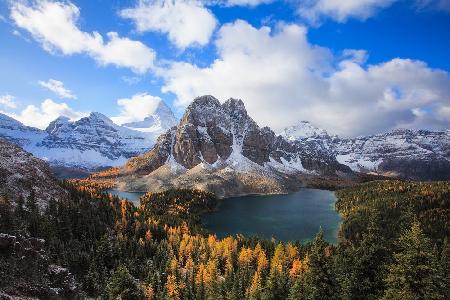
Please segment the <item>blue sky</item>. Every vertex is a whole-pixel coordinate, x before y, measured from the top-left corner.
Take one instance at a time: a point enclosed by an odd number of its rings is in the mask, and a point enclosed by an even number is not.
[[[261,124],[280,129],[305,119],[332,132],[349,136],[374,133],[400,127],[414,128],[447,129],[450,123],[450,58],[450,1],[440,0],[395,1],[348,0],[280,1],[261,0],[195,1],[112,1],[100,0],[74,1],[4,1],[0,3],[0,110],[32,126],[45,127],[56,115],[63,114],[75,119],[93,111],[101,112],[117,121],[135,121],[151,111],[160,99],[169,104],[178,116],[195,96],[212,93],[222,101],[230,97],[242,98],[252,116]],[[122,42],[113,48],[107,46],[114,38],[106,36],[108,32],[117,32],[115,41]],[[96,40],[94,32],[101,36],[101,43]],[[137,110],[147,104],[148,110]],[[61,13],[58,18],[51,15]]]

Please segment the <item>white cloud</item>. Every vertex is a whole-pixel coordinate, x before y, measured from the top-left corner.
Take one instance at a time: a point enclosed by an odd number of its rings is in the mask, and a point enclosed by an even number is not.
[[[41,81],[37,82],[43,87],[46,88],[56,94],[58,97],[63,98],[75,99],[78,98],[74,95],[72,91],[64,87],[64,86],[63,82],[54,79],[50,79],[47,81]]]
[[[150,115],[154,112],[161,100],[161,98],[144,93],[143,93],[133,95],[131,98],[125,98],[117,100],[117,104],[118,104],[120,108],[120,112],[119,116],[114,117],[110,118],[117,124],[122,124],[131,122],[142,121],[146,117]]]
[[[271,3],[275,1],[276,0],[202,0],[202,4],[203,3],[208,6],[223,6],[225,7],[240,6],[255,7],[259,5]]]
[[[60,116],[65,116],[73,120],[78,119],[87,115],[86,113],[78,112],[69,107],[66,103],[57,103],[50,99],[46,99],[41,103],[39,107],[32,105],[28,105],[23,111],[18,114],[10,113],[6,113],[26,125],[36,127],[41,129],[45,129],[50,122],[54,120]]]
[[[303,17],[314,23],[320,22],[321,19],[326,18],[330,18],[339,22],[345,22],[350,18],[362,20],[365,20],[375,15],[381,10],[389,7],[400,0],[303,0],[298,3],[298,14]],[[415,0],[410,2],[412,6],[419,10],[428,9],[432,9],[450,12],[450,0]]]
[[[306,18],[313,22],[317,22],[323,17],[329,17],[340,22],[345,22],[347,19],[352,18],[364,20],[372,16],[382,9],[388,7],[398,0],[313,0],[309,1],[304,1],[299,4],[298,12],[301,16]]]
[[[242,20],[224,25],[219,31],[218,38],[215,42],[219,57],[210,65],[204,68],[185,62],[173,62],[167,68],[158,70],[158,74],[165,79],[164,92],[172,92],[177,96],[176,103],[179,107],[186,107],[197,95],[212,94],[222,100],[232,97],[242,98],[249,112],[261,125],[268,125],[277,130],[306,119],[332,132],[350,136],[380,132],[401,126],[409,127],[440,128],[450,127],[450,120],[437,116],[446,116],[446,106],[450,106],[450,75],[443,71],[429,68],[425,63],[406,59],[396,59],[369,67],[364,64],[367,55],[365,51],[346,50],[342,56],[333,56],[330,50],[312,45],[307,41],[307,28],[297,25],[279,24],[277,30],[273,31],[267,27],[255,28]],[[424,111],[423,115],[417,115],[417,109]]]
[[[443,11],[450,12],[450,1],[448,0],[416,0],[416,7],[419,9],[434,9]]]
[[[4,106],[4,107],[13,109],[17,107],[17,105],[14,100],[15,98],[14,96],[10,95],[4,95],[0,96],[0,105]]]
[[[199,45],[203,46],[207,44],[217,24],[216,18],[200,1],[194,0],[152,0],[144,1],[140,0],[136,7],[122,10],[120,13],[121,17],[133,20],[138,31],[141,32],[154,31],[168,34],[169,40],[179,48],[182,49],[192,46]]]
[[[227,0],[226,3],[226,5],[231,6],[250,6],[252,7],[273,2],[275,0]]]
[[[137,76],[122,76],[121,79],[124,82],[129,85],[133,85],[137,84],[142,81],[142,78]]]
[[[155,52],[140,42],[121,37],[115,32],[108,33],[109,41],[104,41],[102,36],[97,32],[90,33],[81,31],[78,27],[77,23],[80,13],[79,8],[70,2],[54,2],[46,0],[36,0],[31,2],[19,1],[11,6],[11,12],[10,16],[17,26],[29,32],[35,40],[41,43],[44,49],[51,53],[60,53],[64,55],[80,54],[84,53],[92,57],[101,65],[112,65],[129,68],[136,72],[143,73],[152,68],[155,57]]]

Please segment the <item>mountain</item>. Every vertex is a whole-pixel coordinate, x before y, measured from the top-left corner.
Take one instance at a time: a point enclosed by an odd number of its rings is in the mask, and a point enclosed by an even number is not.
[[[260,128],[248,114],[241,100],[231,99],[222,104],[212,96],[203,96],[195,99],[188,107],[178,125],[159,137],[153,149],[128,161],[121,169],[121,175],[117,182],[122,189],[131,190],[161,190],[173,187],[197,188],[214,192],[220,196],[225,196],[254,193],[281,193],[297,188],[302,184],[299,178],[305,176],[323,176],[336,177],[351,173],[349,168],[337,162],[333,154],[325,149],[316,149],[307,144],[291,142],[276,134],[268,127]]]
[[[112,166],[124,163],[127,158],[134,156],[151,148],[154,143],[155,136],[151,134],[136,131],[115,124],[107,117],[99,113],[91,113],[89,116],[74,122],[70,122],[67,118],[61,117],[50,123],[46,130],[48,135],[31,151],[40,157],[48,157],[52,164],[77,167],[93,168],[105,166]]]
[[[65,117],[60,117],[50,123],[46,129],[42,130],[27,126],[8,116],[0,113],[0,136],[19,145],[36,156],[48,161],[54,167],[74,168],[87,170],[91,170],[124,164],[128,159],[146,151],[153,146],[157,137],[168,129],[174,122],[174,115],[167,106],[161,102],[154,114],[150,116],[137,128],[132,128],[133,124],[126,126],[121,126],[116,124],[106,116],[95,112],[74,122]]]
[[[281,133],[286,139],[303,143],[314,143],[318,149],[325,147],[335,154],[337,160],[341,163],[348,166],[354,171],[358,172],[371,173],[415,180],[450,180],[450,131],[438,131],[398,129],[385,133],[348,139],[329,135],[325,130],[317,128],[307,122],[302,122],[297,126],[289,127]]]
[[[157,106],[157,107],[152,115],[148,116],[142,121],[127,123],[121,125],[135,130],[143,132],[151,132],[162,133],[166,131],[177,124],[177,120],[174,115],[171,109],[167,105],[164,101],[160,101]]]
[[[316,127],[307,121],[302,121],[298,124],[287,128],[282,131],[280,134],[288,140],[293,141],[307,139],[321,139],[328,138],[329,136],[326,130]]]
[[[45,208],[50,199],[59,200],[67,195],[66,191],[61,188],[57,181],[53,176],[51,171],[47,163],[35,157],[18,146],[0,138],[0,195],[7,195],[15,203],[21,196],[25,201],[33,192],[37,203],[40,208]]]

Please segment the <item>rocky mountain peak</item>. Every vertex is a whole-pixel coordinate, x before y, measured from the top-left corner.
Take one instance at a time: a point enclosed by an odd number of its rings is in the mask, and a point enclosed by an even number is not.
[[[326,138],[330,138],[326,130],[317,127],[312,124],[308,121],[300,121],[298,124],[284,129],[280,134],[290,141],[312,138],[319,138],[317,137]]]
[[[244,103],[241,99],[229,98],[228,100],[223,103],[223,108],[227,111],[231,113],[235,112],[236,113],[243,113],[247,114],[247,112]]]
[[[164,114],[162,115],[169,114],[173,114],[171,110],[167,104],[163,101],[160,101],[157,106],[155,110],[154,114]]]
[[[46,132],[51,133],[56,131],[61,127],[69,124],[70,123],[70,119],[68,117],[64,116],[60,116],[60,117],[49,123],[49,124],[45,130]]]
[[[133,159],[132,165],[138,165],[144,168],[146,172],[151,172],[161,166],[167,161],[172,161],[187,169],[191,169],[202,163],[219,168],[230,165],[234,170],[265,168],[272,164],[278,164],[284,168],[286,164],[296,164],[291,168],[304,171],[299,155],[304,155],[305,162],[312,171],[332,173],[340,167],[330,154],[322,151],[313,157],[310,153],[297,149],[296,145],[287,141],[282,137],[278,136],[268,127],[260,128],[248,114],[242,100],[231,98],[222,104],[215,97],[206,95],[194,99],[187,109],[177,128],[173,131],[167,133],[148,154],[143,155],[141,159]],[[317,164],[311,161],[318,159]]]
[[[218,99],[210,95],[206,95],[195,98],[191,104],[187,107],[185,112],[181,120],[180,124],[184,124],[188,123],[205,126],[209,123],[214,122],[223,115],[222,108],[220,103]]]
[[[101,113],[97,112],[91,112],[89,116],[81,119],[77,122],[82,123],[86,123],[86,122],[90,123],[103,123],[106,125],[115,125],[111,119]]]
[[[166,131],[177,124],[177,120],[171,109],[169,107],[164,101],[160,101],[152,114],[146,117],[141,121],[131,122],[123,124],[122,125],[129,128],[143,132],[147,132],[162,133]]]
[[[1,126],[14,127],[23,126],[23,124],[15,119],[4,114],[0,113],[0,124]]]

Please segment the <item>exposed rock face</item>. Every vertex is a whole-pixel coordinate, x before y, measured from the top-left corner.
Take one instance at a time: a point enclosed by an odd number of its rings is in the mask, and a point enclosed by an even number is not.
[[[47,163],[35,157],[31,154],[25,151],[16,145],[0,139],[0,194],[6,194],[14,203],[20,197],[27,198],[33,190],[36,198],[36,201],[40,208],[45,208],[50,199],[59,200],[66,196],[67,192],[60,187],[57,181],[53,176]]]
[[[296,185],[287,182],[302,175],[313,175],[336,176],[344,173],[351,174],[350,168],[338,163],[332,153],[323,149],[317,149],[308,144],[289,141],[277,135],[268,127],[260,128],[248,114],[241,100],[231,99],[222,104],[212,96],[203,96],[195,99],[187,109],[179,124],[160,137],[152,150],[128,161],[124,170],[124,176],[119,180],[122,188],[133,190],[163,189],[170,187],[185,187],[200,188],[215,192],[220,195],[232,195],[248,193],[286,192]],[[301,181],[296,179],[297,187],[301,185]]]
[[[326,149],[334,154],[340,163],[348,166],[353,170],[358,172],[375,173],[408,179],[419,180],[450,180],[450,131],[407,130],[399,129],[386,133],[349,139],[329,135],[325,130],[317,128],[306,122],[302,122],[297,126],[291,127],[283,131],[284,138],[304,144],[308,144],[318,149]]]
[[[187,169],[191,169],[201,163],[215,166],[222,165],[228,165],[242,158],[262,167],[273,162],[281,164],[290,163],[297,159],[296,163],[305,161],[308,166],[307,170],[320,174],[325,173],[331,174],[337,170],[347,171],[345,167],[339,165],[331,154],[296,142],[290,142],[277,135],[268,127],[260,128],[248,114],[241,100],[229,99],[222,106],[217,99],[211,96],[204,96],[195,99],[193,103],[188,107],[178,126],[160,137],[155,147],[147,153],[137,158],[130,160],[127,165],[129,171],[133,171],[133,165],[140,161],[147,166],[146,171],[150,172],[158,168],[168,161],[169,157],[173,158],[175,162]],[[323,167],[327,164],[331,167]]]
[[[140,175],[148,174],[149,173],[163,165],[169,158],[171,154],[173,146],[173,141],[175,137],[175,133],[174,129],[172,129],[163,134],[159,137],[152,151],[147,152],[137,157],[134,157],[129,160],[126,165],[127,172],[134,172]]]
[[[73,275],[66,269],[56,265],[50,264],[49,259],[44,249],[44,240],[24,236],[19,233],[13,235],[0,233],[0,299],[32,299],[60,299],[80,299],[79,291]]]

